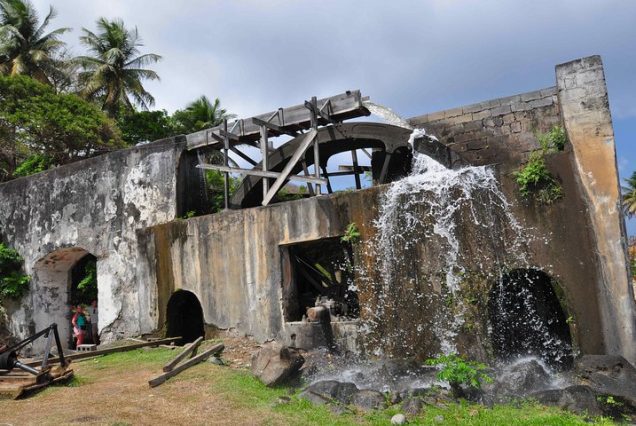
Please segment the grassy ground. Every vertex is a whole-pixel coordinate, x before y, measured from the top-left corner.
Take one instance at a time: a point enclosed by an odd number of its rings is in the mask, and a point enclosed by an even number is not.
[[[216,366],[209,363],[199,364],[156,388],[149,388],[147,380],[161,373],[161,367],[177,353],[167,349],[158,348],[119,353],[74,363],[75,377],[68,385],[51,387],[26,399],[15,401],[0,401],[0,424],[23,425],[95,424],[112,425],[214,424],[269,425],[390,425],[390,418],[399,411],[399,406],[369,414],[354,412],[339,415],[332,413],[327,407],[318,407],[298,398],[285,389],[268,389],[252,377],[247,370]],[[417,419],[410,419],[409,424],[526,425],[577,425],[590,424],[582,418],[556,409],[529,404],[520,407],[498,406],[492,409],[466,404],[455,404],[443,409],[429,407]],[[280,397],[291,396],[290,402],[282,402]],[[611,424],[600,418],[599,424]]]

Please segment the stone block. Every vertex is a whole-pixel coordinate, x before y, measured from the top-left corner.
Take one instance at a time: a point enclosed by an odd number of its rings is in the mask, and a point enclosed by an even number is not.
[[[494,116],[498,116],[506,114],[512,112],[511,105],[504,105],[499,107],[498,107],[491,110],[491,115]]]
[[[491,110],[485,110],[480,112],[472,114],[472,120],[481,120],[483,119],[491,116]]]
[[[540,108],[549,106],[553,105],[553,101],[551,97],[547,97],[549,98],[544,98],[532,101],[529,103],[531,108]]]

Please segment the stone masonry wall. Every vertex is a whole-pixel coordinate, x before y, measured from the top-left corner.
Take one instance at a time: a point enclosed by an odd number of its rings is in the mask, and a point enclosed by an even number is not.
[[[505,168],[513,168],[526,159],[527,155],[538,147],[536,133],[549,131],[553,126],[561,124],[561,119],[556,87],[552,87],[518,95],[478,103],[466,106],[414,117],[409,120],[412,125],[426,128],[427,132],[438,137],[440,141],[458,152],[472,165],[500,164]]]

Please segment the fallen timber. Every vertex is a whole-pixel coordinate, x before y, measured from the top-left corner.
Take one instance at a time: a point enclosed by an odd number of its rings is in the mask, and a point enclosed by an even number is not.
[[[172,371],[177,364],[187,356],[190,355],[191,357],[196,354],[197,349],[203,340],[203,337],[200,337],[193,342],[187,345],[185,349],[172,360],[163,367],[163,371],[166,372]]]
[[[160,385],[168,380],[168,379],[177,375],[183,371],[203,361],[211,356],[220,352],[225,348],[223,343],[219,343],[209,348],[200,354],[179,365],[175,367],[170,371],[164,373],[148,381],[150,387],[155,387]]]
[[[172,337],[159,340],[156,340],[111,348],[93,351],[77,353],[63,357],[67,360],[74,360],[94,357],[104,355],[132,350],[144,347],[157,346],[177,341],[181,339],[181,337]],[[40,364],[42,361],[32,361],[24,365],[32,366]],[[56,362],[59,358],[51,358],[51,361]]]

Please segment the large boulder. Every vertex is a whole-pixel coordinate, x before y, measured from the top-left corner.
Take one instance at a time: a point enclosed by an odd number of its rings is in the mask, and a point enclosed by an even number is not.
[[[331,380],[330,380],[316,382],[307,387],[299,396],[312,402],[315,404],[320,405],[331,402],[337,402],[346,405],[351,403],[354,395],[358,392],[358,388],[354,383],[346,382],[340,382]]]
[[[545,405],[554,406],[579,414],[585,414],[592,417],[599,416],[603,414],[595,393],[592,389],[587,386],[581,385],[576,385],[561,389],[546,390],[530,394],[530,397]]]
[[[530,393],[550,388],[550,384],[552,380],[549,372],[544,366],[535,359],[529,359],[520,361],[505,367],[497,377],[493,387],[497,394],[509,396],[524,396]]]
[[[270,387],[279,385],[284,383],[297,374],[304,361],[302,355],[295,349],[287,347],[275,342],[271,342],[262,346],[252,357],[252,372],[261,382]]]
[[[613,355],[584,355],[577,361],[575,366],[576,372],[582,382],[601,394],[616,395],[624,398],[634,405],[636,405],[636,368],[621,356]]]

